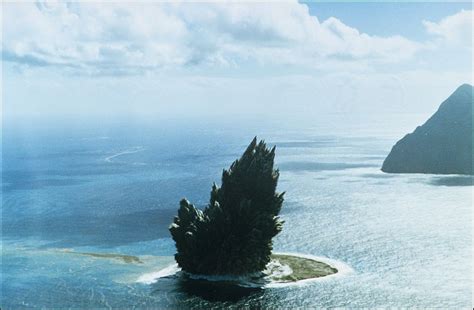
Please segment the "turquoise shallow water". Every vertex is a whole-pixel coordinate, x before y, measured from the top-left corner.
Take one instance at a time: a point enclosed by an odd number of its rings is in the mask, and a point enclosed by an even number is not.
[[[163,126],[136,126],[125,129],[111,127],[69,131],[13,130],[4,132],[3,144],[1,306],[7,309],[33,307],[169,307],[200,308],[229,306],[270,307],[382,307],[395,306],[412,307],[470,308],[471,302],[472,218],[472,179],[464,176],[391,175],[380,172],[381,163],[395,141],[417,122],[408,122],[404,126],[381,130],[378,124],[336,127],[329,122],[317,125],[249,125],[244,128],[228,125],[210,127],[189,125],[183,129]],[[282,172],[278,188],[287,192],[281,216],[285,221],[283,232],[275,239],[275,250],[285,252],[295,252],[326,257],[344,262],[354,269],[352,273],[325,281],[310,283],[302,287],[295,286],[263,289],[246,289],[166,278],[152,284],[138,283],[138,277],[170,266],[175,247],[166,230],[183,195],[201,208],[207,203],[212,182],[219,181],[222,170],[237,158],[255,133],[277,147],[277,164]],[[71,253],[115,253],[138,256],[140,263],[128,263],[119,258],[104,258]]]

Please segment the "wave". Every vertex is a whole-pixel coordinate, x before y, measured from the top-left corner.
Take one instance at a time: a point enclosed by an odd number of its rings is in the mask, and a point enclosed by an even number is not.
[[[133,147],[123,151],[117,153],[112,155],[105,158],[103,159],[107,162],[112,163],[114,158],[116,158],[123,155],[137,153],[145,150],[145,148],[141,146],[136,146],[138,147]]]
[[[144,274],[138,278],[136,282],[139,283],[148,284],[152,284],[158,281],[158,279],[171,276],[176,274],[180,272],[181,268],[176,263],[174,264],[169,266],[165,268],[158,271]]]

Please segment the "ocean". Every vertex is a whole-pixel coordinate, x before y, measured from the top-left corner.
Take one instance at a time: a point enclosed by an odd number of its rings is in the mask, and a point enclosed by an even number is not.
[[[2,215],[1,308],[6,309],[35,308],[210,308],[233,307],[264,308],[355,307],[426,307],[470,309],[472,297],[472,177],[456,175],[386,174],[380,171],[381,164],[395,142],[424,121],[428,115],[391,116],[389,120],[377,116],[365,121],[346,115],[310,122],[279,122],[252,120],[245,122],[190,122],[122,123],[73,126],[27,125],[4,127],[2,149]],[[274,240],[274,251],[320,256],[346,264],[352,270],[346,274],[300,285],[256,289],[177,279],[173,277],[163,278],[151,284],[141,279],[173,264],[174,244],[167,229],[177,211],[179,200],[185,197],[201,209],[208,203],[212,182],[219,184],[222,171],[238,158],[255,135],[276,147],[276,165],[280,170],[279,191],[286,191],[281,217],[285,221],[283,230]]]

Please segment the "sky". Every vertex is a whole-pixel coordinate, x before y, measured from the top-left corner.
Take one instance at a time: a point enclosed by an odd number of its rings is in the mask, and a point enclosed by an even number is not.
[[[369,114],[394,115],[406,113],[432,114],[443,100],[463,83],[472,83],[472,4],[468,2],[407,3],[351,2],[219,2],[63,2],[39,1],[35,2],[2,2],[2,95],[4,120],[27,121],[31,119],[131,118],[136,119],[203,118],[251,116],[281,119],[310,119],[332,114],[360,115]]]

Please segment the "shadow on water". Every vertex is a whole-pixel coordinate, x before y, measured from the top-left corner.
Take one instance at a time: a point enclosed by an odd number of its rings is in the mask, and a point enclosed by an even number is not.
[[[305,172],[306,171],[310,172],[329,171],[345,170],[346,169],[361,168],[376,167],[378,166],[373,164],[357,163],[334,163],[312,162],[283,162],[277,165],[281,171]]]
[[[111,247],[142,241],[148,241],[169,236],[168,227],[177,211],[174,209],[154,209],[124,214],[100,216],[94,215],[73,215],[50,217],[35,217],[23,218],[15,220],[3,220],[2,225],[2,232],[5,237],[19,238],[34,237],[40,237],[51,242],[46,247],[52,246],[57,247],[86,246]]]
[[[381,172],[379,173],[369,173],[361,174],[361,177],[367,178],[384,179],[395,178],[399,176],[396,174],[390,174]]]
[[[279,142],[269,143],[276,145],[277,148],[322,148],[335,145],[335,141],[328,139],[320,141],[304,141],[298,142],[300,141]]]
[[[24,168],[24,170],[6,170],[2,172],[2,192],[8,192],[18,190],[33,190],[51,187],[79,185],[93,181],[89,179],[83,179],[86,177],[94,177],[99,176],[127,174],[132,172],[136,173],[141,171],[145,171],[150,168],[146,166],[121,165],[110,163],[109,165],[95,164],[77,164],[73,167],[64,167],[61,169],[52,169],[48,167],[45,169]]]
[[[86,183],[87,181],[83,180],[67,179],[38,179],[36,180],[25,180],[21,182],[18,182],[2,184],[2,191],[7,192],[15,190],[34,190],[41,189],[49,187],[61,187],[79,185]]]
[[[171,290],[179,294],[183,294],[188,297],[195,297],[211,303],[217,302],[220,303],[236,303],[242,300],[256,300],[264,294],[264,289],[257,287],[243,287],[232,282],[220,281],[216,282],[199,279],[192,279],[182,273],[178,273],[167,277],[160,278],[158,282],[152,284],[152,295],[162,296],[167,291]]]
[[[474,185],[472,176],[447,176],[443,177],[435,177],[428,182],[430,185],[441,186],[470,186]]]
[[[202,280],[183,279],[179,283],[179,288],[184,292],[190,295],[199,297],[208,301],[215,302],[236,302],[242,299],[252,297],[256,297],[264,293],[262,288],[252,288],[239,286],[233,283],[225,282],[213,282]]]

